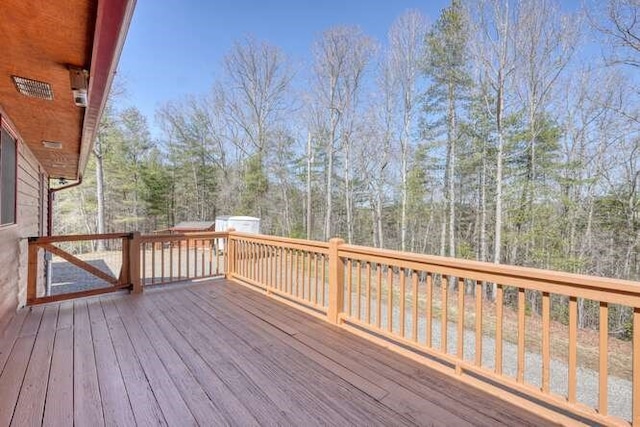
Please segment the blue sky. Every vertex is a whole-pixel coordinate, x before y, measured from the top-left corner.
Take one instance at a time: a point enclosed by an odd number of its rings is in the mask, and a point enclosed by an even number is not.
[[[197,0],[137,0],[136,9],[120,61],[119,73],[127,89],[126,103],[138,107],[147,118],[154,136],[159,136],[154,117],[156,109],[168,101],[179,99],[188,94],[204,94],[209,90],[219,71],[222,58],[235,41],[250,35],[278,46],[299,66],[309,60],[312,43],[321,32],[335,25],[359,25],[365,33],[383,42],[394,19],[407,9],[417,9],[423,12],[431,23],[436,20],[442,8],[449,4],[448,0]],[[560,4],[565,8],[575,8],[580,0],[561,0]]]
[[[155,135],[154,116],[156,108],[168,101],[178,99],[189,94],[202,94],[208,91],[219,71],[222,58],[235,41],[249,35],[281,47],[292,60],[299,64],[308,61],[313,40],[323,31],[335,25],[357,24],[368,34],[381,41],[385,39],[388,29],[395,18],[407,9],[419,9],[432,21],[436,19],[441,9],[448,4],[448,0],[278,0],[236,0],[232,1],[186,0],[138,0],[133,19],[122,54],[119,67],[120,77],[124,79],[127,90],[127,103],[138,107],[147,118]]]

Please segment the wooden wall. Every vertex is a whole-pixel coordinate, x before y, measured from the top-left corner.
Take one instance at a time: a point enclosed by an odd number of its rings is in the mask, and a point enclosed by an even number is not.
[[[27,251],[28,244],[26,238],[32,236],[45,235],[47,231],[47,212],[48,208],[47,186],[48,180],[39,163],[29,149],[23,144],[18,142],[18,165],[17,172],[18,176],[17,191],[17,221],[16,225],[0,226],[0,332],[4,329],[4,325],[12,313],[19,307],[24,305],[26,301]]]

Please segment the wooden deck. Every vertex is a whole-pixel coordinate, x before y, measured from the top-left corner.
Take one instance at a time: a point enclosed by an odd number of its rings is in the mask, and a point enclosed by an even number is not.
[[[0,339],[0,425],[90,426],[107,425],[305,425],[518,425],[549,425],[545,421],[503,401],[466,386],[428,368],[235,283],[215,280],[204,283],[148,290],[142,295],[118,294],[24,309],[15,316]]]

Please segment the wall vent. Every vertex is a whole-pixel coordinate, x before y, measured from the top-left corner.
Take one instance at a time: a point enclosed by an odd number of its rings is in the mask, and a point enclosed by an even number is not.
[[[56,149],[61,149],[62,147],[62,143],[57,141],[51,141],[43,140],[42,143],[45,148]]]
[[[52,89],[50,84],[45,82],[39,81],[17,76],[12,76],[15,85],[17,90],[23,95],[40,99],[53,100],[53,94]]]

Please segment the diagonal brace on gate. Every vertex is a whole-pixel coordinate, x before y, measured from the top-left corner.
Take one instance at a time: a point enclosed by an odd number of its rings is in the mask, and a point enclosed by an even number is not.
[[[99,278],[113,285],[118,284],[118,279],[108,274],[84,261],[57,247],[51,244],[46,243],[39,245],[44,249],[62,258],[78,267]]]

